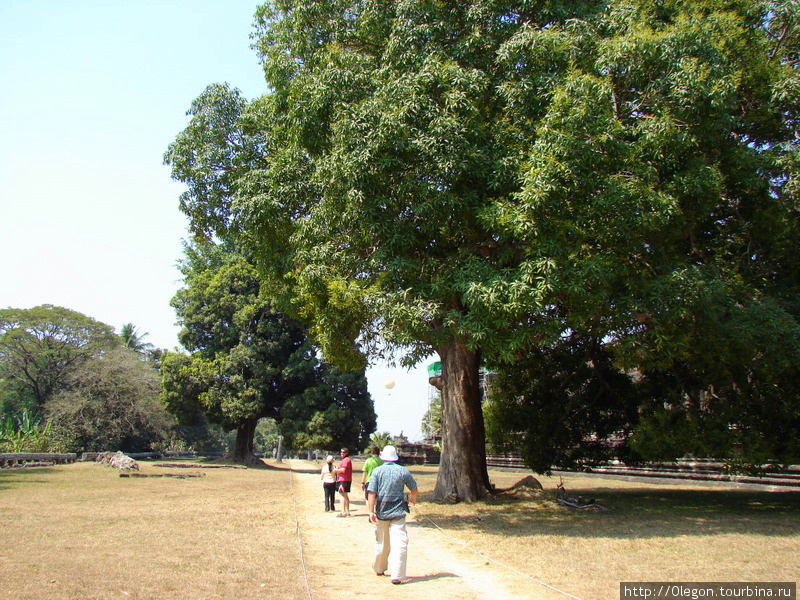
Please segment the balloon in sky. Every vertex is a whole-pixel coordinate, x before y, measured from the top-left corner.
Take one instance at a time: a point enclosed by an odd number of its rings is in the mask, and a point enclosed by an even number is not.
[[[394,388],[395,384],[395,380],[391,379],[389,379],[385,381],[384,386],[385,388],[390,389]]]

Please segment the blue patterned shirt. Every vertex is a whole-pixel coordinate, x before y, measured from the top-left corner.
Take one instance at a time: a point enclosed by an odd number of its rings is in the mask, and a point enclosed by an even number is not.
[[[397,519],[405,516],[406,510],[406,504],[404,500],[404,487],[407,486],[411,490],[417,489],[417,483],[406,468],[393,462],[387,462],[373,470],[366,491],[376,493],[375,512],[378,519],[385,520]]]

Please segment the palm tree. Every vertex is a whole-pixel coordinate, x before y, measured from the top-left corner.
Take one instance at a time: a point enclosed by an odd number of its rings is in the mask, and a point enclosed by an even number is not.
[[[122,325],[120,335],[125,346],[138,354],[147,355],[154,348],[153,344],[149,343],[143,341],[145,337],[149,335],[149,333],[138,333],[136,326],[132,323],[127,323]]]
[[[387,432],[374,432],[370,437],[370,447],[375,446],[381,449],[388,444],[390,444],[392,439],[391,435]]]

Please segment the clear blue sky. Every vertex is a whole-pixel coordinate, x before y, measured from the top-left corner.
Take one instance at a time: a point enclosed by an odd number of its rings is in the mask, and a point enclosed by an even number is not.
[[[146,340],[162,348],[177,346],[175,315],[168,302],[182,283],[175,265],[181,254],[181,241],[186,235],[186,221],[178,209],[178,197],[184,187],[172,181],[162,158],[168,145],[186,124],[189,104],[209,83],[228,82],[251,100],[267,91],[257,57],[250,47],[251,26],[256,0],[0,0],[0,307],[29,308],[44,303],[68,307],[117,328],[128,321],[149,334]],[[421,418],[427,407],[428,387],[424,364],[412,372],[380,366],[369,371],[370,390],[375,401],[379,430],[419,438]],[[386,379],[397,380],[393,390],[384,388]]]

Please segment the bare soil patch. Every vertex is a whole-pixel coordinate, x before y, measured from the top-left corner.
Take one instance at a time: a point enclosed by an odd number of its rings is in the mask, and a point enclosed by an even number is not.
[[[310,567],[309,574],[313,596],[316,600],[394,598],[407,598],[411,595],[452,600],[525,600],[559,598],[566,597],[535,585],[509,570],[500,567],[468,549],[425,519],[423,504],[413,509],[407,520],[409,532],[408,582],[399,586],[392,585],[387,577],[377,577],[371,569],[375,528],[368,522],[365,500],[356,475],[351,496],[351,518],[338,518],[337,513],[324,512],[322,485],[317,466],[306,461],[289,461],[294,473],[295,500],[300,518],[301,534],[305,558]]]
[[[537,491],[529,485],[513,486],[529,473],[490,471],[494,485],[507,491],[473,504],[444,505],[428,502],[435,483],[436,467],[410,467],[420,486],[422,501],[409,518],[409,584],[395,587],[371,575],[372,535],[362,498],[355,492],[357,516],[345,520],[325,513],[317,464],[295,462],[300,503],[311,503],[312,511],[302,517],[303,544],[314,574],[340,569],[341,578],[329,582],[327,590],[316,592],[314,598],[367,597],[397,597],[406,592],[437,598],[543,598],[618,599],[620,581],[798,581],[800,571],[795,551],[800,545],[800,492],[774,492],[731,486],[589,478],[578,475],[561,477],[537,477],[545,489]],[[561,483],[570,498],[591,500],[603,509],[587,510],[559,504],[556,490]],[[317,580],[312,587],[320,591]]]

